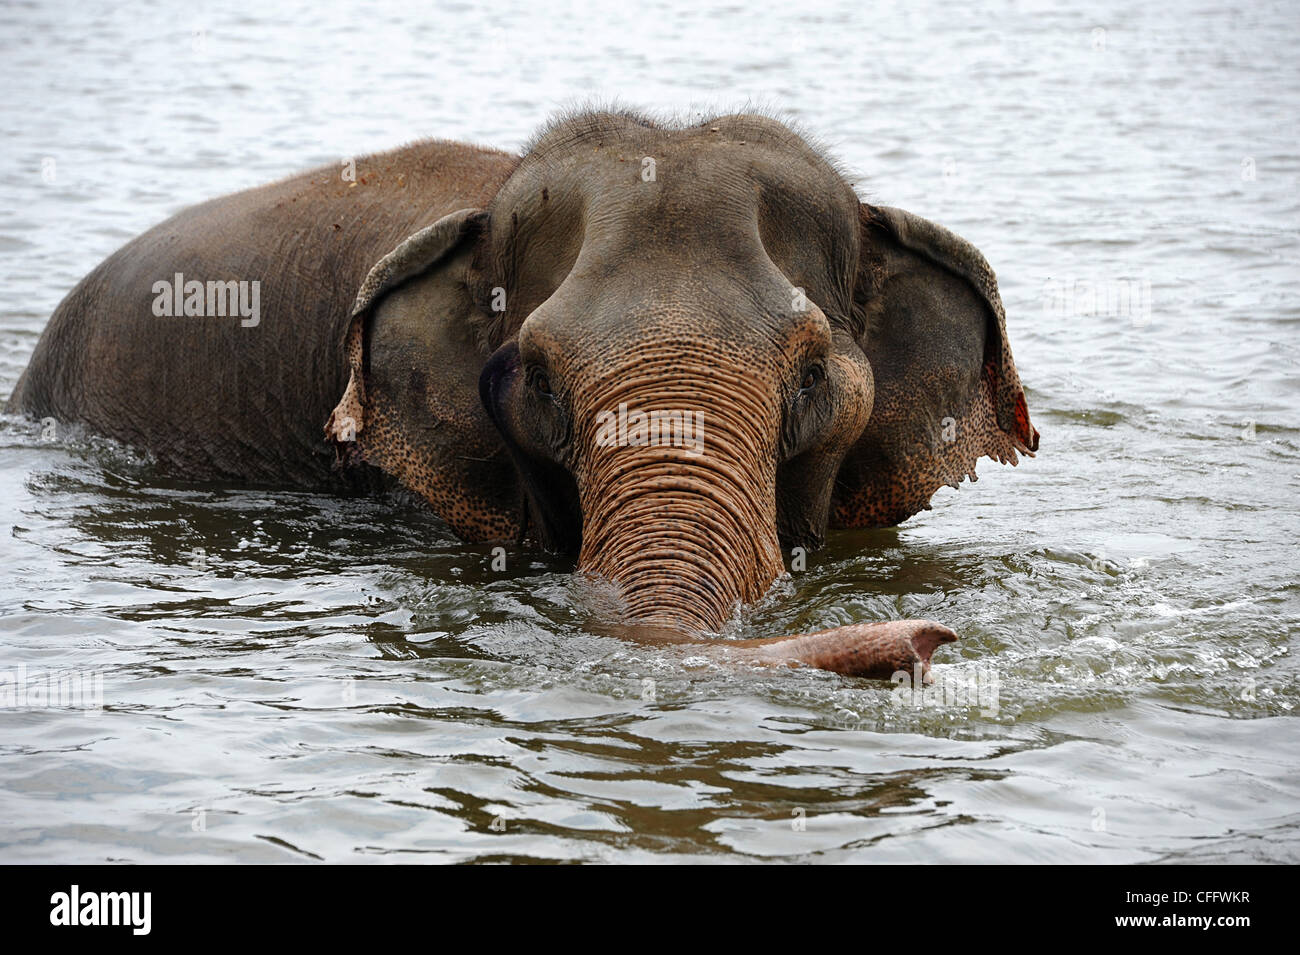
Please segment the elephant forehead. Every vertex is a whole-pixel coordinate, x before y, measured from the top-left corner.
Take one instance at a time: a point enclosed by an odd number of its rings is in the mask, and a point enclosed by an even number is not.
[[[816,210],[804,228],[851,231],[855,206],[842,184],[826,170],[814,167],[770,144],[709,138],[696,134],[680,142],[644,143],[630,156],[626,148],[604,147],[580,158],[576,176],[589,226],[616,222],[621,229],[665,236],[728,239],[753,230],[761,215],[788,216]]]
[[[581,165],[599,157],[616,160],[647,182],[655,180],[662,164],[689,168],[690,160],[707,154],[712,165],[774,161],[784,174],[797,179],[816,180],[824,191],[844,191],[847,187],[834,162],[795,131],[772,117],[749,113],[721,116],[688,124],[663,123],[625,113],[586,111],[552,121],[530,143],[514,178],[531,179],[538,170],[553,170],[575,161]]]
[[[724,117],[686,128],[647,126],[617,116],[582,116],[551,129],[524,158],[492,205],[492,214],[515,234],[539,226],[525,219],[550,219],[569,227],[579,223],[584,230],[615,226],[622,232],[675,237],[710,230],[721,234],[751,227],[761,215],[798,218],[800,230],[839,232],[846,239],[856,231],[857,197],[835,167],[795,133],[770,118],[743,115]]]
[[[857,198],[831,165],[791,132],[772,120],[740,115],[685,129],[653,128],[602,121],[558,129],[527,157],[490,206],[492,263],[502,285],[509,286],[514,320],[542,327],[557,324],[555,334],[600,332],[603,338],[622,338],[654,332],[672,337],[686,330],[753,343],[755,332],[779,338],[793,316],[813,303],[839,319],[847,313],[858,251]]]

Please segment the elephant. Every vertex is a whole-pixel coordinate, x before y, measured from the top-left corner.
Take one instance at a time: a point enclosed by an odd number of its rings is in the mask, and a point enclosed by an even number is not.
[[[802,134],[772,116],[744,112],[696,122],[665,122],[628,110],[575,110],[549,121],[519,153],[427,139],[339,167],[326,167],[186,209],[131,241],[87,275],[57,307],[9,401],[9,411],[75,423],[148,452],[160,471],[199,481],[371,491],[400,486],[417,495],[464,541],[511,541],[576,556],[577,572],[610,582],[621,601],[612,628],[639,639],[706,643],[730,660],[886,679],[900,672],[929,681],[931,652],[957,635],[934,620],[891,621],[747,640],[717,638],[738,607],[758,601],[785,572],[782,548],[818,548],[829,529],[893,526],[927,508],[938,487],[974,480],[979,457],[1013,464],[1039,448],[1013,358],[995,275],[977,248],[940,226],[903,210],[862,201],[834,161]]]

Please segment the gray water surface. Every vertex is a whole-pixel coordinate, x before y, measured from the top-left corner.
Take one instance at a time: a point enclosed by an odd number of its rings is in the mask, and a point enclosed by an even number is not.
[[[561,4],[543,20],[526,4],[379,4],[364,13],[278,0],[250,5],[24,3],[0,7],[0,396],[10,392],[54,306],[82,275],[130,237],[192,202],[431,134],[516,148],[559,105],[594,96],[692,116],[759,102],[820,135],[869,197],[935,219],[977,243],[998,271],[1014,348],[1043,450],[1014,470],[984,461],[979,483],[939,492],[932,509],[894,530],[838,533],[734,628],[754,637],[884,618],[934,617],[963,635],[935,656],[949,693],[925,698],[826,673],[731,670],[682,649],[650,649],[590,633],[570,562],[512,550],[501,573],[488,547],[463,545],[410,501],[187,485],[159,477],[132,452],[75,431],[7,417],[0,428],[0,675],[99,677],[103,709],[0,705],[0,861],[738,860],[1103,862],[1300,860],[1296,541],[1300,533],[1300,373],[1300,22],[1287,4],[996,4],[989,11],[927,0],[897,11],[844,4]]]

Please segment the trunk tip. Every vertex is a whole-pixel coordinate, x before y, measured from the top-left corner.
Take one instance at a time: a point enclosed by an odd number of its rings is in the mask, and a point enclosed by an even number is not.
[[[913,631],[909,636],[910,643],[921,660],[928,666],[931,661],[931,656],[936,648],[944,644],[957,641],[959,637],[953,630],[936,622],[928,620],[907,621],[913,625]]]

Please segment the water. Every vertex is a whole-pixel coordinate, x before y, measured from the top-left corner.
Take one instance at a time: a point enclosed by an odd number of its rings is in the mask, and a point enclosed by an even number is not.
[[[932,1],[870,15],[853,0],[801,12],[799,6],[579,5],[539,22],[525,5],[385,5],[361,15],[312,4],[122,4],[94,13],[75,3],[11,4],[0,10],[0,130],[0,395],[10,391],[54,305],[85,272],[124,241],[188,203],[428,134],[515,147],[559,105],[594,95],[688,115],[762,102],[818,133],[857,176],[861,194],[936,219],[977,243],[997,269],[1042,454],[1013,470],[984,462],[981,478],[896,530],[839,534],[745,620],[752,636],[904,616],[933,616],[964,635],[936,656],[950,685],[978,691],[925,700],[826,673],[728,671],[679,650],[640,647],[586,632],[568,562],[537,556],[495,573],[489,548],[463,545],[410,502],[192,486],[159,478],[122,448],[10,417],[0,431],[0,673],[100,675],[104,709],[0,707],[0,861],[722,860],[1115,862],[1300,860],[1296,541],[1300,529],[1297,343],[1300,283],[1300,23],[1285,4],[1186,3],[1177,14],[1152,5],[1006,3],[989,13]]]

